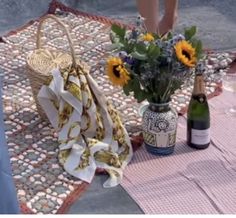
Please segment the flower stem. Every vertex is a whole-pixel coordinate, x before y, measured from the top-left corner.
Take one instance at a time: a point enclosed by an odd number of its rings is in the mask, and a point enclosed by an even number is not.
[[[170,88],[172,84],[172,80],[170,79],[168,83],[167,87],[162,97],[161,98],[162,102],[166,102],[167,100],[168,94],[170,90]]]

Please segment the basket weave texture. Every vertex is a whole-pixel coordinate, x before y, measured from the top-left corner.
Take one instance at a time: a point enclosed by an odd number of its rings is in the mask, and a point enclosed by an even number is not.
[[[44,119],[48,119],[44,111],[41,107],[38,101],[37,96],[39,91],[43,85],[48,85],[52,78],[51,71],[56,68],[65,68],[69,66],[76,66],[78,63],[78,59],[76,62],[74,47],[68,30],[64,24],[54,15],[47,15],[40,20],[37,31],[36,38],[36,49],[32,53],[28,55],[27,60],[27,67],[28,65],[27,75],[31,86],[37,109],[40,115]],[[51,50],[46,48],[42,48],[41,37],[42,39],[42,26],[48,19],[52,19],[57,22],[62,29],[63,29],[67,37],[70,49],[71,54],[70,54],[56,50]]]

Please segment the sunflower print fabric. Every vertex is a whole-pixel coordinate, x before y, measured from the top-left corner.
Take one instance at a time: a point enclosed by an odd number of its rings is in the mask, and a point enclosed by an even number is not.
[[[113,107],[99,89],[97,84],[89,74],[89,70],[79,67],[75,69],[69,69],[62,70],[56,69],[52,71],[53,78],[49,85],[43,85],[38,95],[38,100],[45,111],[51,123],[58,133],[59,147],[59,161],[68,173],[76,177],[89,183],[92,181],[97,168],[101,168],[107,171],[110,176],[108,180],[104,183],[104,187],[112,187],[118,185],[121,181],[125,166],[130,162],[133,153],[129,137],[126,130],[123,125],[117,111]],[[129,79],[126,69],[122,69],[122,63],[115,59],[111,60],[113,68],[117,68],[117,72],[124,83]]]

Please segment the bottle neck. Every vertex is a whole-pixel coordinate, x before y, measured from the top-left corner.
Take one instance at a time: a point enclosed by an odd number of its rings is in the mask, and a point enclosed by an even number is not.
[[[191,94],[195,95],[204,94],[205,96],[205,84],[204,79],[202,74],[196,74],[194,84],[193,93]]]

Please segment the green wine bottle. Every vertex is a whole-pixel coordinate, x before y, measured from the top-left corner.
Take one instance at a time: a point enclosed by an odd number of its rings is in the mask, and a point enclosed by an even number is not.
[[[206,95],[205,92],[205,85],[203,76],[201,73],[197,73],[195,77],[193,92],[191,98],[188,109],[187,118],[187,144],[191,147],[198,149],[204,149],[208,147],[210,143],[210,115],[209,108]]]

